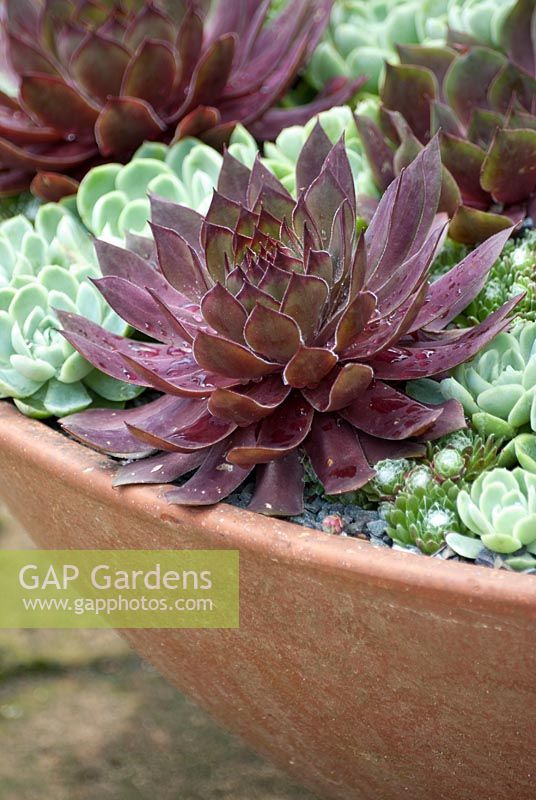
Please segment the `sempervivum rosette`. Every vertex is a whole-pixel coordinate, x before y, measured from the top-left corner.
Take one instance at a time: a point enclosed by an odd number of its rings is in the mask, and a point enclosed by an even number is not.
[[[445,208],[456,212],[450,228],[450,236],[457,241],[470,244],[481,241],[497,230],[536,216],[536,39],[529,34],[536,26],[536,5],[533,0],[518,0],[503,21],[501,29],[501,45],[505,53],[486,47],[454,44],[465,49],[461,53],[452,48],[399,46],[400,64],[388,64],[381,95],[384,106],[382,131],[369,119],[358,120],[358,126],[373,166],[377,172],[382,171],[384,182],[412,159],[436,131],[441,130],[441,153],[445,170],[443,202]]]
[[[481,287],[510,232],[501,232],[477,249],[448,274],[429,286],[427,276],[448,222],[436,215],[441,185],[441,166],[438,143],[435,139],[385,193],[364,236],[357,235],[354,182],[343,139],[334,148],[319,125],[303,148],[297,167],[298,200],[294,200],[258,159],[251,171],[227,154],[210,210],[205,219],[189,209],[159,199],[153,202],[153,224],[158,266],[107,243],[97,244],[104,278],[96,283],[108,301],[128,322],[161,343],[126,341],[75,315],[62,314],[66,337],[83,355],[108,374],[162,391],[164,396],[142,407],[115,413],[83,413],[63,420],[65,429],[84,442],[112,455],[147,460],[122,468],[116,483],[170,481],[197,468],[195,475],[168,495],[171,502],[208,505],[227,497],[259,465],[252,509],[271,514],[297,514],[303,505],[303,451],[329,495],[358,489],[374,476],[371,462],[420,452],[412,438],[436,438],[465,425],[462,407],[455,399],[435,408],[409,398],[392,383],[442,373],[472,356],[506,325],[516,298],[475,328],[457,331],[444,329]]]
[[[0,193],[15,193],[28,186],[36,171],[43,172],[34,189],[51,201],[72,192],[76,184],[67,175],[84,173],[95,160],[127,159],[145,139],[168,141],[188,135],[210,134],[213,140],[223,141],[237,121],[248,125],[258,139],[272,139],[287,125],[303,123],[320,111],[347,100],[361,83],[338,79],[331,83],[316,100],[299,108],[275,108],[318,43],[329,17],[333,0],[296,0],[271,21],[267,21],[269,2],[256,0],[150,0],[53,0],[6,0],[7,14],[0,22],[19,96],[0,95]]]

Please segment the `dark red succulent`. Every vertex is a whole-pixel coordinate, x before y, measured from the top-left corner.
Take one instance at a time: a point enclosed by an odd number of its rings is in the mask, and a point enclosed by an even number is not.
[[[17,99],[0,93],[0,194],[15,193],[27,187],[36,171],[41,173],[34,191],[50,200],[76,189],[72,176],[82,174],[96,160],[126,160],[145,139],[169,141],[187,135],[207,136],[214,144],[226,138],[237,121],[247,125],[258,139],[273,139],[286,125],[303,124],[321,110],[346,101],[362,83],[336,79],[313,103],[295,108],[275,108],[314,48],[327,24],[333,0],[295,0],[275,18],[267,22],[270,0],[127,0],[6,0],[1,41],[7,42],[11,70],[20,85]]]
[[[122,467],[115,483],[167,482],[197,468],[195,475],[167,496],[171,502],[208,505],[228,496],[258,467],[252,509],[271,514],[298,514],[302,507],[304,453],[328,493],[335,494],[357,489],[373,478],[376,460],[421,452],[418,437],[435,438],[465,425],[461,407],[455,400],[432,408],[408,398],[398,384],[409,379],[437,375],[468,359],[508,324],[508,315],[520,298],[513,299],[476,328],[447,331],[447,326],[478,293],[511,231],[502,231],[484,243],[446,275],[430,286],[426,277],[449,224],[445,215],[437,215],[441,184],[441,161],[436,137],[387,189],[364,236],[357,233],[354,182],[343,139],[333,148],[318,124],[297,161],[297,202],[258,160],[251,171],[226,154],[218,188],[206,218],[163,199],[153,199],[154,258],[149,260],[106,243],[96,243],[104,277],[95,283],[112,307],[134,327],[161,343],[145,343],[112,335],[86,319],[62,312],[65,337],[91,362],[108,374],[164,393],[148,405],[119,412],[96,410],[62,419],[63,427],[78,439],[106,453],[140,462]]]
[[[536,221],[536,36],[536,6],[534,0],[518,0],[502,26],[503,53],[465,41],[461,43],[456,34],[451,34],[451,43],[458,49],[414,46],[399,46],[400,65],[388,64],[381,97],[384,109],[382,131],[367,118],[358,118],[358,124],[380,184],[385,186],[400,169],[414,157],[437,131],[441,130],[441,154],[446,170],[443,193],[444,207],[455,214],[450,230],[451,238],[469,244],[481,241],[494,232],[530,217]]]

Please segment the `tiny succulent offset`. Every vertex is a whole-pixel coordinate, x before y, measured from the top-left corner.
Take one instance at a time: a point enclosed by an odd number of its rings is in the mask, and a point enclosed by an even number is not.
[[[227,497],[256,469],[257,485],[250,508],[269,514],[295,515],[303,508],[303,452],[329,495],[358,490],[374,477],[373,464],[385,458],[412,456],[423,450],[417,439],[432,440],[465,426],[462,406],[455,400],[434,407],[412,400],[398,388],[402,381],[442,374],[470,358],[507,325],[517,297],[481,324],[453,335],[446,327],[479,290],[508,238],[509,230],[495,235],[433,285],[426,278],[444,235],[447,220],[437,213],[441,189],[441,161],[436,137],[384,194],[364,235],[357,233],[354,180],[342,138],[334,147],[319,124],[302,149],[296,170],[297,200],[257,159],[251,171],[227,153],[211,206],[205,218],[186,207],[153,197],[152,219],[159,270],[139,256],[101,241],[97,245],[103,278],[95,282],[107,301],[128,323],[159,342],[124,339],[73,313],[61,313],[65,337],[93,364],[111,376],[164,392],[161,398],[125,412],[89,411],[63,419],[63,427],[77,438],[109,454],[142,460],[119,473],[118,483],[169,481],[196,469],[195,475],[167,495],[172,503],[211,504]]]
[[[150,237],[150,206],[149,195],[153,194],[186,206],[205,214],[210,205],[214,188],[217,184],[223,161],[222,155],[215,149],[194,138],[186,137],[170,147],[158,142],[146,142],[138,150],[128,164],[109,163],[97,166],[90,170],[81,182],[76,195],[76,205],[78,213],[86,226],[95,236],[119,243],[124,241],[128,233]],[[255,139],[241,126],[236,126],[230,140],[229,151],[234,157],[251,167],[258,152]]]
[[[363,121],[361,128],[371,161],[384,170],[386,181],[413,158],[436,131],[441,130],[441,152],[444,165],[443,208],[455,213],[450,229],[450,236],[458,241],[471,244],[483,240],[494,231],[536,216],[536,44],[534,38],[526,35],[536,23],[536,9],[533,2],[518,0],[504,17],[500,30],[500,43],[504,52],[465,41],[460,45],[453,33],[453,47],[399,45],[400,64],[388,64],[381,94],[384,110],[381,128],[368,119]]]
[[[267,19],[269,3],[252,0],[172,0],[54,0],[6,0],[7,12],[0,21],[3,38],[6,42],[12,81],[17,88],[16,96],[1,95],[2,125],[0,144],[0,191],[6,194],[26,189],[36,171],[40,173],[33,190],[54,201],[74,190],[76,178],[97,160],[125,160],[147,139],[168,141],[189,136],[209,135],[213,141],[224,141],[238,121],[248,126],[258,139],[273,139],[286,126],[303,123],[319,112],[349,99],[362,82],[336,78],[315,101],[295,108],[275,107],[315,48],[329,20],[332,0],[295,0],[272,19]]]
[[[93,404],[122,404],[138,395],[140,390],[102,374],[78,354],[59,332],[58,309],[83,314],[118,335],[125,335],[129,328],[108,305],[88,280],[100,275],[91,239],[69,213],[57,205],[51,204],[40,207],[34,225],[21,215],[0,223],[0,397],[11,397],[22,412],[33,417],[61,416],[84,409]]]

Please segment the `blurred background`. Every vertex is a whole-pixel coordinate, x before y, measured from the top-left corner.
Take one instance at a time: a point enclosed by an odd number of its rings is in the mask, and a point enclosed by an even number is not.
[[[203,800],[315,800],[311,794],[291,784],[278,770],[261,760],[161,678],[153,668],[141,661],[113,631],[71,630],[0,630],[0,800]],[[0,549],[24,549],[33,546],[24,532],[0,506]]]

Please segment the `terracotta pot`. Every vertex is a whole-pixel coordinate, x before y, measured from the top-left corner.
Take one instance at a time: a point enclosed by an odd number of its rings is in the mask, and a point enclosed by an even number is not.
[[[241,626],[239,630],[135,630],[123,632],[134,648],[227,727],[322,797],[342,800],[535,800],[534,736],[536,731],[536,579],[530,577],[373,548],[366,542],[326,535],[223,505],[206,510],[171,507],[162,497],[162,487],[111,489],[112,462],[39,423],[23,418],[8,403],[0,403],[0,495],[39,545],[49,548],[239,548],[241,556]]]

